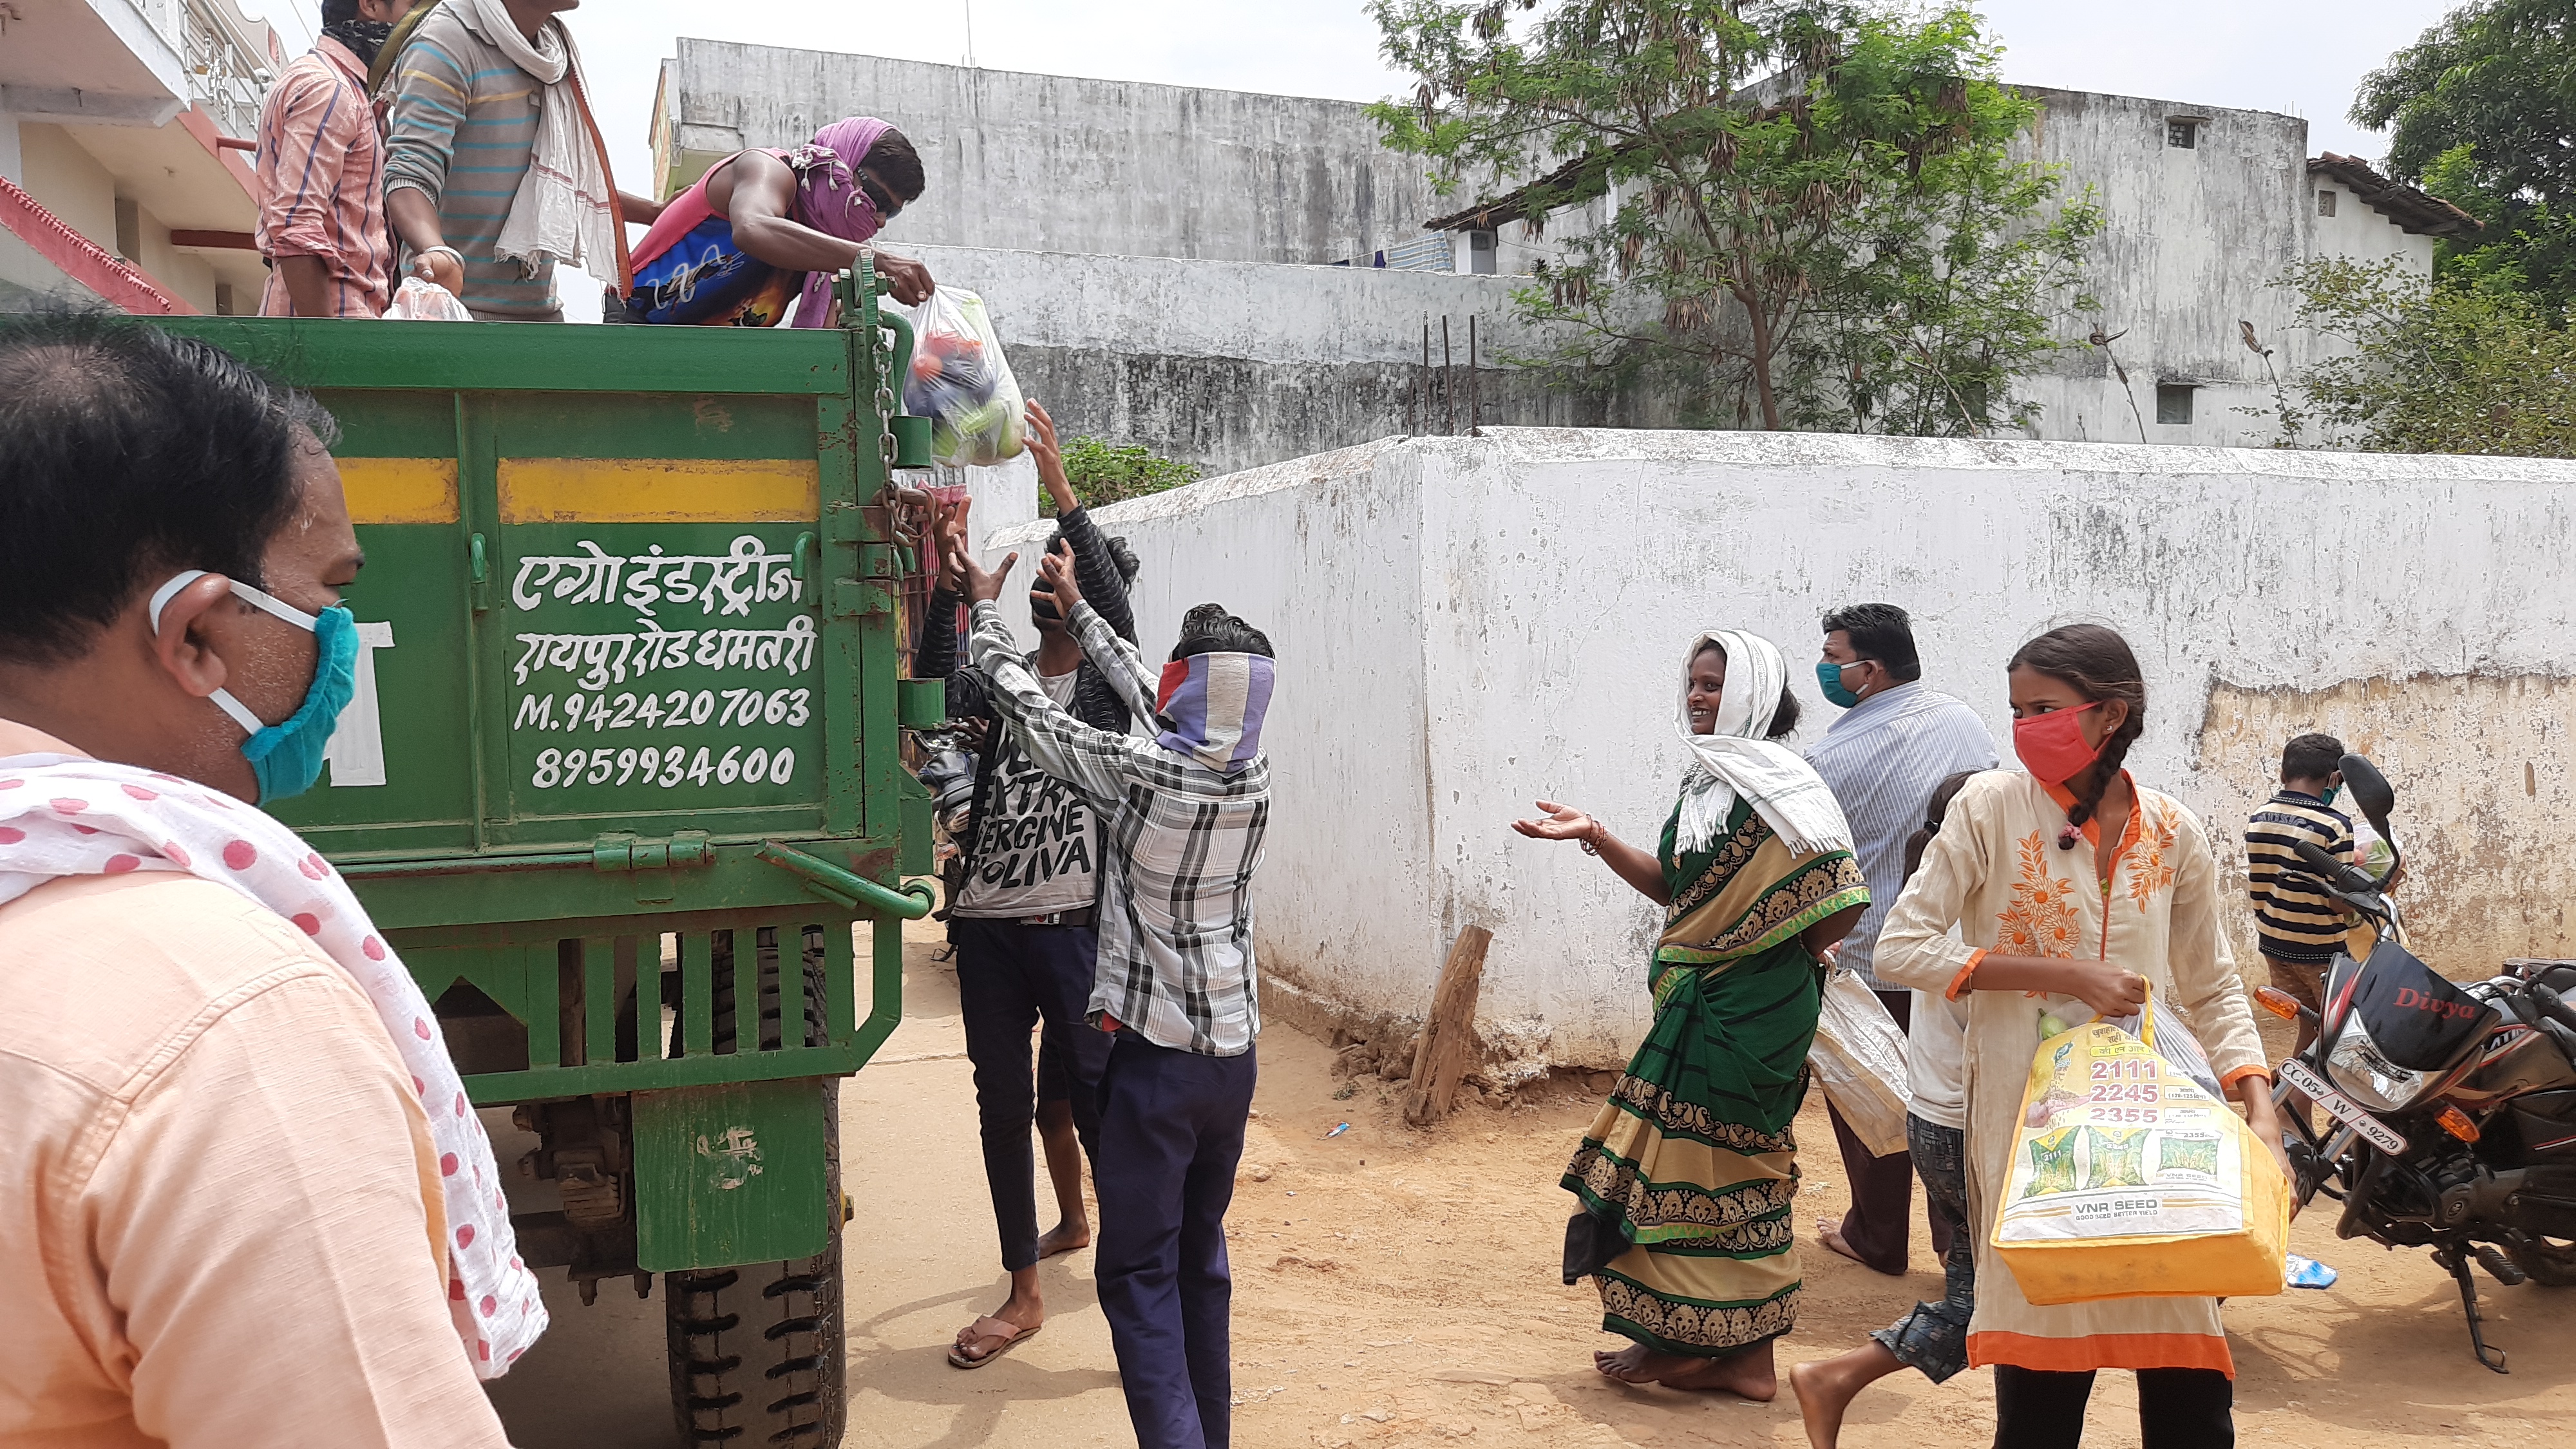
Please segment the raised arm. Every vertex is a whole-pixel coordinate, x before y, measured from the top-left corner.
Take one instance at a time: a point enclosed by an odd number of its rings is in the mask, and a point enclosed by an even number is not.
[[[1534,819],[1513,821],[1513,830],[1532,839],[1581,842],[1587,852],[1597,856],[1626,882],[1659,905],[1670,905],[1672,892],[1654,855],[1622,841],[1586,812],[1541,799],[1535,803],[1543,815]]]
[[[1133,644],[1137,637],[1125,576],[1120,571],[1106,537],[1074,493],[1062,463],[1058,436],[1051,418],[1041,405],[1033,401],[1027,404],[1027,447],[1037,464],[1041,482],[1057,506],[1059,530],[1073,549],[1080,592],[1118,636]]]
[[[1100,671],[1131,715],[1150,722],[1158,715],[1155,697],[1159,682],[1130,640],[1120,637],[1085,597],[1075,569],[1068,566],[1060,555],[1050,555],[1041,560],[1042,577],[1052,589],[1057,606],[1091,663]]]
[[[1095,728],[1054,704],[1021,657],[995,601],[1018,556],[1008,555],[998,570],[984,570],[961,546],[957,553],[973,602],[970,612],[970,658],[989,683],[988,698],[1025,753],[1042,769],[1071,785],[1105,814],[1115,810],[1133,773],[1131,751],[1154,748],[1141,741]]]

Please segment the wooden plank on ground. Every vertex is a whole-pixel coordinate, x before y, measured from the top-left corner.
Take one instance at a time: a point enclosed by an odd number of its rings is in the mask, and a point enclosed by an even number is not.
[[[1416,1053],[1403,1115],[1409,1123],[1420,1126],[1450,1111],[1460,1082],[1471,1065],[1474,1053],[1474,1022],[1484,963],[1492,934],[1480,925],[1464,927],[1443,964]]]

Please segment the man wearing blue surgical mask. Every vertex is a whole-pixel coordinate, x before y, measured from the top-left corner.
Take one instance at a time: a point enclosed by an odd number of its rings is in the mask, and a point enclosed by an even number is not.
[[[319,406],[217,350],[119,317],[0,318],[0,989],[11,1008],[0,1016],[0,1277],[50,1290],[18,1294],[0,1369],[1,1439],[114,1446],[501,1449],[507,1442],[447,1301],[453,1214],[416,1072],[442,1070],[403,1055],[363,967],[391,955],[321,858],[251,804],[308,787],[348,687],[347,620],[339,598],[362,564]]]
[[[1816,671],[1821,693],[1842,711],[1807,758],[1838,799],[1852,828],[1855,855],[1871,888],[1872,904],[1840,946],[1839,963],[1858,972],[1908,1035],[1917,1106],[1928,1121],[1955,1129],[1964,1122],[1962,1084],[1957,1103],[1939,1068],[1945,1063],[1964,1071],[1960,1028],[1944,1003],[1917,1001],[1918,993],[1883,988],[1869,970],[1876,935],[1904,885],[1904,842],[1922,823],[1935,787],[1955,772],[1993,769],[1999,757],[1984,725],[1966,704],[1921,684],[1921,664],[1907,612],[1893,603],[1862,603],[1834,610],[1823,617],[1824,640]],[[1831,1114],[1853,1203],[1841,1220],[1816,1225],[1823,1246],[1884,1274],[1906,1272],[1913,1168],[1907,1151],[1875,1157],[1837,1113]],[[1947,1250],[1950,1224],[1936,1213],[1929,1220],[1936,1253]]]

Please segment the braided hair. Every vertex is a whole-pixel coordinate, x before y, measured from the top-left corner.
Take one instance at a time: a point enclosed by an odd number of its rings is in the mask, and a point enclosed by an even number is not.
[[[2142,671],[2131,648],[2115,630],[2096,624],[2073,624],[2050,630],[2029,641],[2012,657],[2007,671],[2028,668],[2064,683],[2090,702],[2118,700],[2127,706],[2125,719],[2104,741],[2094,764],[2068,784],[2076,797],[2066,814],[2067,827],[2059,836],[2060,849],[2071,849],[2085,823],[2093,818],[2110,780],[2117,778],[2130,747],[2143,731],[2146,702]]]
[[[1923,825],[1907,839],[1904,849],[1904,878],[1909,881],[1919,868],[1923,857],[1945,820],[1948,809],[1958,793],[1979,771],[1970,770],[1957,772],[1945,778],[1933,791],[1925,806]]]

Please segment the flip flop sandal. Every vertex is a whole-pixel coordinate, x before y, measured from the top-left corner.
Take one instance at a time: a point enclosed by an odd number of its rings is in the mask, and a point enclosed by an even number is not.
[[[978,1369],[997,1361],[1022,1342],[1040,1332],[1042,1326],[1023,1329],[997,1317],[985,1316],[976,1320],[969,1328],[972,1343],[994,1338],[1003,1340],[999,1345],[977,1357],[964,1356],[959,1346],[952,1346],[947,1355],[947,1361],[954,1367],[964,1370]]]

